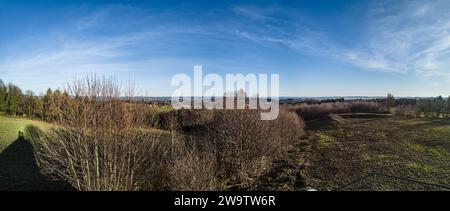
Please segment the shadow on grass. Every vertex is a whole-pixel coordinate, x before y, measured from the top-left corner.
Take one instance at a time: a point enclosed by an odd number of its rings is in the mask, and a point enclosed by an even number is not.
[[[435,126],[450,126],[450,119],[432,119],[428,124],[428,125]]]
[[[392,117],[395,115],[383,113],[345,113],[343,114],[337,114],[340,116],[345,119],[374,119],[387,118]]]
[[[411,126],[408,127],[415,129],[420,129],[437,127],[444,126],[444,127],[449,126],[450,126],[450,118],[446,119],[437,119],[427,118],[417,117],[419,118],[414,118],[411,120],[416,120],[419,122]]]
[[[64,182],[52,180],[44,175],[40,173],[38,166],[36,164],[36,160],[33,151],[33,147],[31,143],[24,138],[22,133],[19,132],[18,138],[0,154],[0,191],[72,191],[73,189],[70,185]]]
[[[329,130],[336,129],[338,124],[338,123],[332,120],[328,117],[319,119],[311,120],[310,120],[306,122],[306,129],[309,130],[315,131],[318,130]]]

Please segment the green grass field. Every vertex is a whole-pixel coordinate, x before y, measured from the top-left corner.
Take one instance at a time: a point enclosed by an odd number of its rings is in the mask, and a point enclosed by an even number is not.
[[[13,118],[0,116],[0,154],[4,150],[15,141],[18,139],[18,135],[19,131],[20,131],[24,132],[25,128],[30,125],[38,127],[43,130],[50,128],[51,126],[50,124],[43,122],[25,119],[17,118]]]
[[[5,190],[25,191],[26,190],[71,190],[71,187],[64,183],[57,181],[53,181],[41,174],[37,166],[33,151],[33,148],[29,141],[24,138],[19,136],[19,131],[24,132],[25,128],[30,125],[35,126],[43,130],[49,129],[53,126],[47,123],[25,119],[5,117],[0,116],[0,191]]]

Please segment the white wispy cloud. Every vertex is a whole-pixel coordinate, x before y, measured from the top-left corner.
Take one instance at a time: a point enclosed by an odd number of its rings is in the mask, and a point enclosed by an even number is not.
[[[405,1],[383,2],[379,1],[373,4],[367,15],[366,25],[362,26],[365,30],[361,36],[367,37],[366,41],[361,42],[351,48],[342,46],[321,31],[306,30],[301,26],[294,26],[290,31],[292,36],[280,36],[267,30],[266,33],[246,31],[237,31],[236,34],[255,42],[266,42],[277,43],[300,52],[310,53],[327,58],[337,60],[360,68],[378,71],[408,74],[416,74],[431,77],[446,77],[450,79],[450,13],[448,13],[450,1]],[[269,13],[263,10],[259,10],[252,7],[239,7],[238,11],[249,17],[260,20],[266,20]],[[260,27],[266,27],[267,24]]]
[[[375,12],[371,14],[374,19],[369,27],[369,33],[374,34],[372,35],[367,49],[370,53],[380,55],[392,65],[406,72],[415,72],[422,75],[429,76],[448,76],[450,72],[450,66],[448,61],[450,48],[450,14],[445,8],[450,8],[450,2],[446,1],[409,1],[402,4],[400,8],[395,8],[389,11]],[[376,18],[381,15],[383,18]]]
[[[53,42],[53,45],[51,49],[44,46],[40,49],[36,49],[29,54],[21,55],[12,55],[2,61],[0,64],[1,69],[7,71],[5,72],[12,71],[16,72],[23,71],[32,70],[68,68],[76,67],[80,65],[87,65],[102,64],[104,65],[125,56],[130,52],[124,50],[125,47],[138,44],[142,41],[151,37],[153,33],[137,33],[135,34],[130,34],[108,39],[104,39],[96,41],[88,40],[79,40],[75,39],[61,40],[58,42]],[[81,67],[79,71],[83,71]]]
[[[100,37],[94,36],[85,36],[88,31],[111,23],[107,22],[108,17],[117,12],[117,8],[107,7],[107,8],[93,12],[68,24],[64,31],[56,33],[49,33],[45,36],[35,38],[31,37],[20,44],[25,46],[29,45],[34,47],[29,52],[21,50],[11,51],[6,54],[0,56],[0,73],[3,79],[17,83],[24,87],[38,91],[50,87],[60,87],[77,75],[82,75],[90,73],[96,73],[112,75],[126,75],[141,70],[149,70],[157,66],[162,68],[166,64],[174,63],[174,61],[167,62],[162,59],[159,62],[151,59],[125,59],[132,56],[135,52],[128,50],[161,35],[161,33],[153,30],[142,30],[123,33],[112,34],[109,36]],[[17,42],[23,42],[22,39]]]
[[[266,21],[272,19],[271,14],[277,10],[273,7],[265,8],[253,6],[249,6],[237,5],[232,8],[233,12],[239,15],[241,15],[254,20],[261,21]]]
[[[230,8],[235,16],[219,19],[220,23],[185,19],[178,14],[141,11],[137,8],[125,6],[112,6],[82,15],[63,30],[59,29],[57,35],[50,33],[39,36],[40,41],[30,35],[30,42],[38,41],[39,45],[33,46],[32,51],[26,52],[14,50],[0,57],[0,74],[4,78],[26,84],[30,81],[42,88],[55,83],[61,84],[75,74],[83,74],[92,72],[126,74],[136,71],[151,70],[165,70],[175,66],[190,66],[189,61],[193,62],[192,58],[180,58],[180,51],[197,50],[202,47],[207,51],[213,47],[218,48],[236,47],[240,54],[247,46],[247,42],[241,42],[236,36],[265,47],[269,44],[283,46],[294,51],[309,54],[344,63],[363,69],[393,73],[416,74],[422,77],[443,78],[450,79],[450,24],[449,1],[376,1],[363,18],[365,25],[355,26],[363,28],[357,36],[364,37],[350,46],[340,43],[333,35],[317,26],[308,26],[297,11],[276,6],[263,7],[238,5]],[[135,55],[143,53],[154,55],[164,52],[166,57]],[[213,58],[204,58],[211,62]],[[228,64],[240,61],[228,61]],[[219,62],[217,66],[224,64]]]

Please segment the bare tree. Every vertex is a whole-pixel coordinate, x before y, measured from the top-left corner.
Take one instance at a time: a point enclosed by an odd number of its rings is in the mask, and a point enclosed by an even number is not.
[[[118,81],[113,78],[100,78],[93,76],[78,80],[68,86],[67,93],[73,99],[70,105],[66,105],[64,110],[58,109],[56,113],[59,125],[49,133],[44,134],[32,128],[28,128],[28,132],[33,138],[38,163],[43,172],[56,178],[66,180],[77,189],[89,191],[138,190],[144,181],[146,170],[144,166],[148,166],[148,155],[159,143],[154,134],[147,131],[144,126],[144,119],[140,112],[140,108],[136,106],[131,106],[127,103],[119,99],[123,92]],[[130,96],[130,92],[125,93]]]
[[[303,133],[304,123],[294,112],[286,111],[282,111],[278,119],[273,121],[266,121],[260,120],[259,110],[244,110],[224,110],[216,111],[213,119],[207,128],[207,139],[212,147],[217,163],[217,175],[227,188],[238,187],[242,188],[255,183],[256,179],[268,170],[271,165],[271,162],[279,156],[283,148],[302,138]]]

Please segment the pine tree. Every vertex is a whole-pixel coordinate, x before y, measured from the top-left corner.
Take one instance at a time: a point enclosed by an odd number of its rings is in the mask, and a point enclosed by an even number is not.
[[[0,78],[0,112],[2,112],[6,111],[6,102],[7,92],[7,88],[2,80]]]
[[[36,108],[35,101],[35,97],[33,92],[29,90],[27,90],[23,98],[23,102],[21,106],[23,110],[23,111],[28,117],[32,117],[34,115],[35,111],[35,106]]]
[[[8,90],[6,100],[6,112],[10,115],[16,115],[20,114],[21,111],[19,107],[19,103],[21,98],[22,92],[19,87],[16,86],[12,84],[8,84]]]
[[[52,114],[53,108],[53,93],[51,89],[49,88],[46,93],[46,94],[43,99],[43,118],[46,120],[53,120],[53,112]]]

